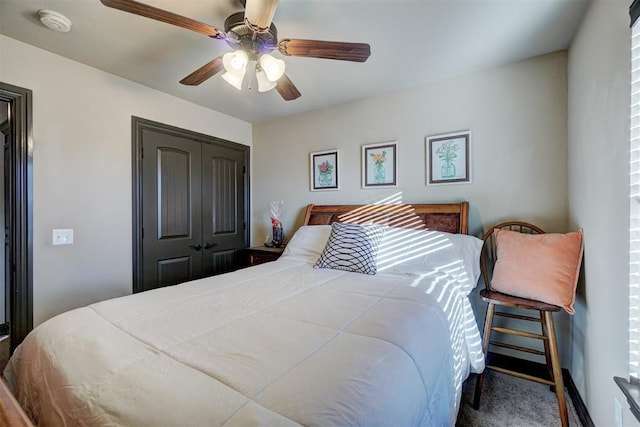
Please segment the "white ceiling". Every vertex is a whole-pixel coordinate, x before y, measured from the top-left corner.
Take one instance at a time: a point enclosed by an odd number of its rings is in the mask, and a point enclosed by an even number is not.
[[[285,57],[287,74],[303,95],[295,101],[284,101],[275,90],[259,94],[256,89],[237,91],[217,75],[198,86],[190,87],[179,84],[179,80],[217,56],[230,49],[226,43],[191,31],[106,7],[97,0],[0,0],[0,33],[10,37],[243,120],[254,123],[413,86],[567,48],[590,0],[281,0],[274,16],[279,38],[295,38],[370,43],[372,54],[366,63],[358,63],[310,58]],[[237,0],[142,0],[148,4],[204,22],[223,30],[225,17],[243,9]],[[38,9],[49,9],[63,14],[73,22],[69,33],[52,32],[38,21]]]

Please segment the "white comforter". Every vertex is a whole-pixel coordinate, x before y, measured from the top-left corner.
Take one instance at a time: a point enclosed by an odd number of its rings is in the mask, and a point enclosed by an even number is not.
[[[285,255],[280,260],[231,273],[94,304],[58,316],[37,327],[17,350],[4,373],[18,400],[38,425],[162,426],[341,425],[453,426],[456,418],[462,383],[470,371],[478,372],[484,368],[480,339],[469,301],[451,276],[436,271],[419,274],[379,274],[374,276],[324,269],[314,269],[307,260]]]

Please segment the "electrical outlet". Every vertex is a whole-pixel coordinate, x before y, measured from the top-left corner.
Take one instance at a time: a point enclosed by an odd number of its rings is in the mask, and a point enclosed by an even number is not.
[[[617,398],[614,398],[614,402],[615,422],[615,426],[618,427],[623,427],[622,414],[622,408],[621,404]]]
[[[54,229],[52,233],[52,245],[69,245],[73,244],[73,229]]]

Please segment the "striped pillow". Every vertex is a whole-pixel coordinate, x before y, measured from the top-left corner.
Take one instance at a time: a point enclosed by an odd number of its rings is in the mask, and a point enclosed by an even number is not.
[[[387,227],[382,225],[364,225],[334,222],[332,225],[331,233],[323,252],[314,265],[314,268],[327,268],[361,273],[373,275],[377,273],[376,259],[379,243],[384,232]]]

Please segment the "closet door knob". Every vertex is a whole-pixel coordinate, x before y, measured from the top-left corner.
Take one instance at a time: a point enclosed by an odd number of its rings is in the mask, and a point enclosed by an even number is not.
[[[200,251],[202,248],[203,247],[199,244],[195,245],[190,245],[189,247],[196,251]]]
[[[204,247],[205,251],[206,250],[216,247],[218,245],[215,243],[206,243]]]

